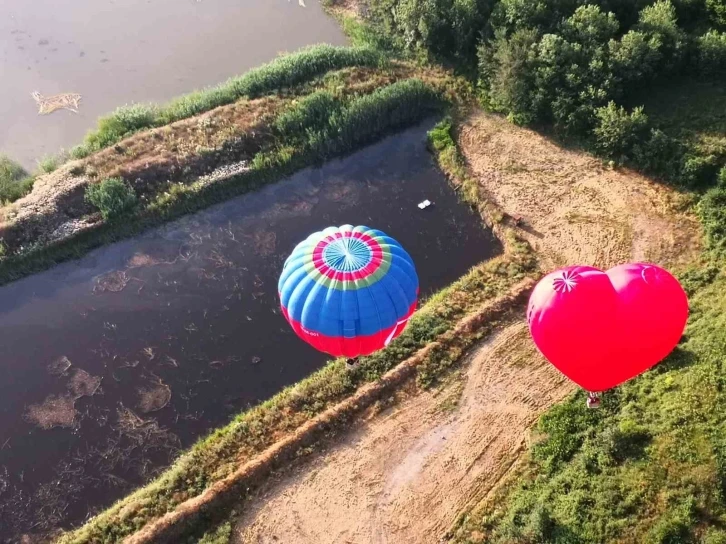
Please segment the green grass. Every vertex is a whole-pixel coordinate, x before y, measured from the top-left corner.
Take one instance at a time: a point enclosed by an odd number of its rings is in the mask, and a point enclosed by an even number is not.
[[[326,45],[317,45],[280,57],[269,63],[219,85],[182,96],[164,105],[137,104],[120,108],[111,114],[99,120],[97,129],[89,133],[81,144],[73,149],[71,153],[74,158],[81,158],[111,145],[140,130],[161,126],[194,116],[220,106],[232,103],[242,98],[255,98],[303,83],[329,71],[354,66],[380,66],[384,61],[384,57],[374,49],[367,47],[337,47]]]
[[[34,181],[34,177],[30,176],[19,164],[4,155],[0,155],[0,203],[4,203],[13,202],[29,193],[32,188]]]

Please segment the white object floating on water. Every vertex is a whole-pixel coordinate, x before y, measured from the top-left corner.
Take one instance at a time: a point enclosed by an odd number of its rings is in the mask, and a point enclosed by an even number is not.
[[[432,203],[428,200],[424,200],[418,204],[418,208],[422,210],[430,206],[431,204]]]
[[[298,0],[299,5],[302,7],[306,7],[304,0]]]

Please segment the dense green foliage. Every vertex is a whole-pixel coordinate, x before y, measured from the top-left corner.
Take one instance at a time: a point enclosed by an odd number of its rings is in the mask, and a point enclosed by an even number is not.
[[[293,144],[324,158],[355,147],[391,130],[407,125],[432,113],[442,106],[443,102],[437,93],[418,79],[406,79],[379,89],[368,95],[359,96],[347,101],[335,97],[327,91],[320,91],[303,98],[290,109],[279,116],[274,126],[287,145]]]
[[[34,178],[28,175],[26,171],[21,166],[4,155],[0,155],[0,203],[12,202],[27,194],[32,188]]]
[[[333,47],[326,44],[306,48],[292,54],[280,57],[269,63],[219,85],[183,96],[163,105],[136,104],[119,108],[114,113],[99,120],[98,128],[88,134],[82,144],[73,149],[72,154],[75,158],[80,158],[100,149],[107,147],[140,130],[161,126],[202,113],[245,97],[254,98],[282,89],[301,84],[329,71],[351,66],[378,66],[382,61],[382,57],[376,50],[366,47]]]
[[[641,108],[636,98],[678,80],[708,79],[723,87],[726,70],[726,33],[722,32],[726,11],[723,0],[404,0],[371,0],[372,22],[381,30],[395,37],[403,47],[451,62],[469,74],[474,66],[484,105],[495,111],[506,113],[514,123],[552,127],[559,137],[570,139],[617,162],[629,164],[668,181],[691,187],[704,187],[714,183],[717,170],[726,163],[726,152],[708,153],[651,122],[649,107]]]
[[[108,178],[99,183],[89,185],[86,190],[85,197],[86,201],[95,206],[101,213],[102,217],[106,220],[117,218],[133,210],[137,203],[137,198],[133,189],[120,178]]]

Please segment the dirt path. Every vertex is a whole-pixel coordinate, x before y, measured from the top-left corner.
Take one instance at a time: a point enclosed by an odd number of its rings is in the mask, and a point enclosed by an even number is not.
[[[454,383],[436,394],[428,392],[412,396],[363,424],[340,443],[261,493],[238,523],[235,542],[315,544],[335,543],[366,544],[437,542],[469,500],[494,487],[514,461],[525,443],[526,430],[546,407],[564,397],[572,388],[535,351],[529,339],[526,324],[520,322],[506,328],[472,354],[466,367],[463,391]],[[446,408],[459,392],[461,397],[453,410]]]
[[[525,322],[509,325],[469,356],[460,382],[435,393],[414,391],[392,408],[356,426],[335,445],[265,487],[245,506],[236,526],[234,543],[349,544],[438,543],[462,510],[494,489],[524,448],[530,427],[546,408],[563,398],[573,387],[538,355],[529,338]],[[605,268],[629,260],[650,260],[671,266],[687,261],[698,251],[699,229],[695,219],[679,211],[683,199],[673,192],[631,172],[608,169],[589,155],[562,149],[535,132],[515,127],[500,118],[478,113],[465,124],[460,136],[462,151],[485,192],[507,213],[524,217],[524,234],[538,253],[545,269],[568,264],[591,264]]]

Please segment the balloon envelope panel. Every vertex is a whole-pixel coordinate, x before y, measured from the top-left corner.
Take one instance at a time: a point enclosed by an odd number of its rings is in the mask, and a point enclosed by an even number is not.
[[[278,285],[283,314],[299,336],[314,347],[331,355],[351,357],[369,354],[384,347],[403,331],[416,306],[419,284],[413,260],[399,243],[380,231],[363,226],[343,225],[312,234],[295,248],[286,261]]]

